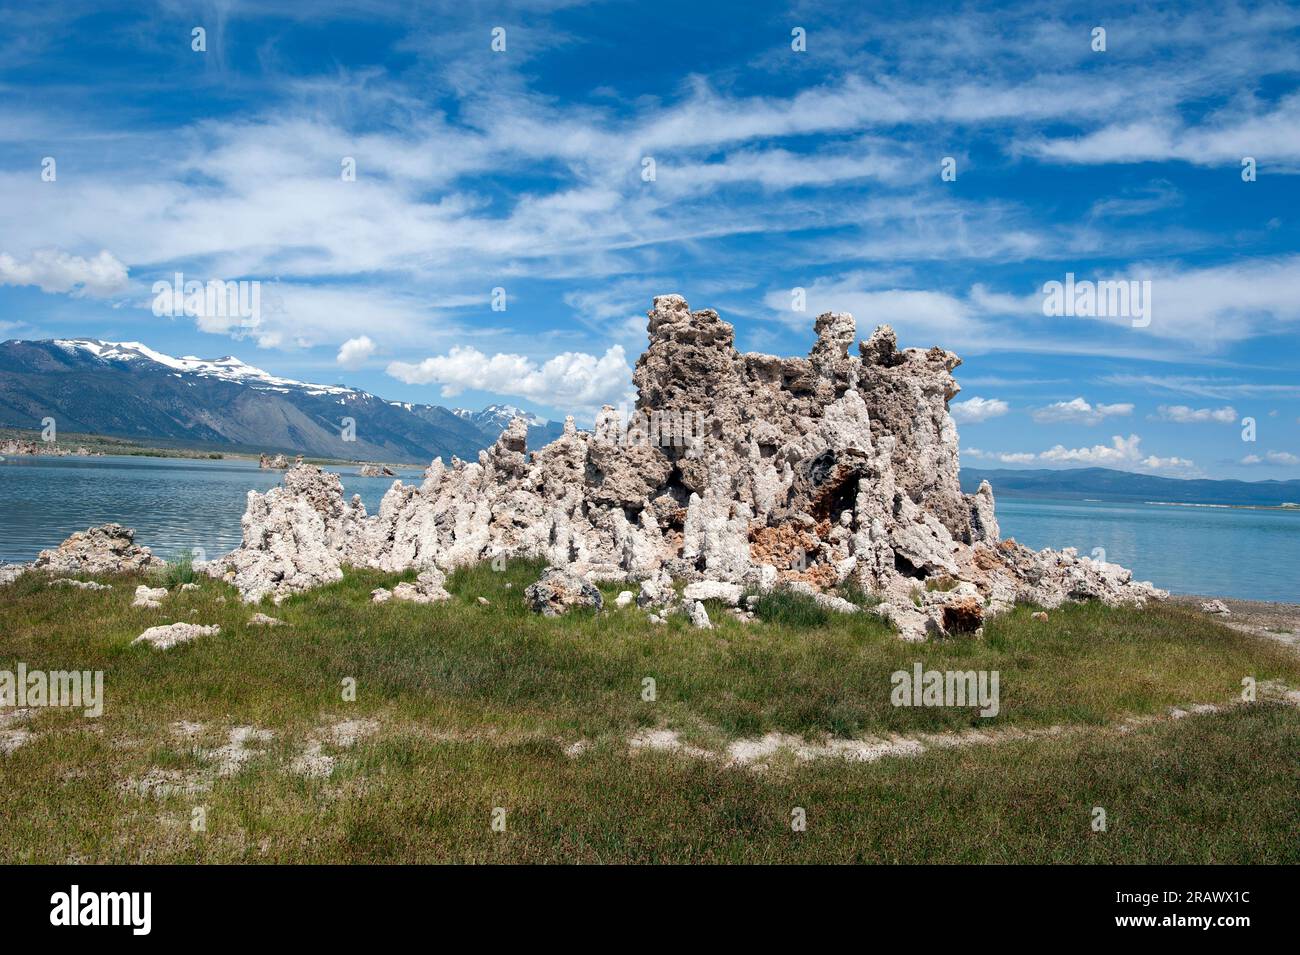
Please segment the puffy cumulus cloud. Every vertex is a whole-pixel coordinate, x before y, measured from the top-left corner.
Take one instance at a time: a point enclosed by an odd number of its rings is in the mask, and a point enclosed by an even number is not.
[[[1300,464],[1300,456],[1287,452],[1270,451],[1263,455],[1251,454],[1243,458],[1240,463],[1244,465],[1293,465]]]
[[[993,460],[1007,464],[1026,464],[1035,462],[1036,454],[1028,452],[993,452],[974,447],[961,450],[962,456]]]
[[[1009,410],[1008,403],[1000,399],[987,399],[982,397],[974,396],[968,399],[950,405],[949,411],[955,421],[959,423],[977,423],[1006,414]]]
[[[409,384],[439,384],[443,398],[451,398],[468,389],[484,391],[498,395],[522,397],[546,406],[588,410],[621,400],[629,388],[632,370],[628,364],[622,346],[613,345],[601,357],[579,352],[567,352],[553,357],[541,364],[525,355],[500,353],[489,356],[475,348],[466,346],[453,347],[446,355],[430,357],[417,363],[393,362],[386,368],[389,375]]]
[[[1158,409],[1158,419],[1179,423],[1196,423],[1213,422],[1229,424],[1235,423],[1237,419],[1237,413],[1234,407],[1226,406],[1219,408],[1203,408],[1197,409],[1184,405],[1161,405]]]
[[[1040,423],[1077,423],[1094,426],[1110,416],[1125,416],[1132,413],[1134,406],[1130,403],[1100,404],[1093,405],[1082,397],[1077,397],[1068,401],[1057,402],[1033,411],[1033,419]]]
[[[1113,436],[1110,445],[1095,445],[1088,447],[1069,449],[1060,444],[1038,455],[1040,460],[1055,463],[1073,463],[1091,465],[1100,465],[1132,463],[1140,459],[1140,436],[1131,433],[1127,439],[1117,435]]]
[[[35,286],[48,293],[71,293],[103,297],[122,291],[127,287],[128,268],[106,249],[91,258],[73,255],[60,249],[37,249],[23,262],[6,253],[0,253],[0,285]]]
[[[1154,455],[1150,455],[1139,462],[1143,467],[1154,470],[1185,470],[1195,467],[1192,460],[1174,456],[1163,458]]]
[[[337,364],[349,369],[357,369],[368,359],[372,356],[376,348],[375,344],[366,334],[361,336],[349,339],[342,344],[336,357]]]
[[[1195,470],[1195,461],[1177,456],[1162,457],[1149,454],[1144,456],[1141,447],[1141,437],[1131,433],[1127,438],[1117,435],[1112,437],[1111,443],[1069,449],[1060,443],[1043,452],[1001,452],[970,448],[962,452],[964,456],[993,460],[1001,463],[1018,465],[1034,463],[1111,467],[1134,467],[1149,470],[1191,472]]]

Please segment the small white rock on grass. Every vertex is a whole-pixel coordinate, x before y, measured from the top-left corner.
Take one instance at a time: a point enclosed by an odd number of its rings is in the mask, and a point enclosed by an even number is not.
[[[141,585],[136,588],[132,606],[156,609],[161,607],[160,601],[168,596],[167,588],[151,588],[146,585]]]
[[[689,601],[718,600],[729,605],[734,606],[739,603],[743,594],[743,588],[738,584],[709,580],[704,580],[688,584],[683,591],[683,599]]]
[[[112,589],[110,585],[103,584],[93,581],[82,581],[69,578],[58,578],[50,581],[50,586],[63,586],[74,587],[80,589],[94,591],[99,591]]]
[[[284,621],[270,616],[260,612],[258,612],[251,617],[248,622],[250,626],[267,626],[271,627],[284,625]]]
[[[635,595],[630,591],[622,591],[617,596],[614,602],[616,607],[620,608],[624,608],[628,606],[633,602]]]
[[[696,601],[691,607],[689,611],[689,619],[693,626],[700,629],[714,629],[706,610],[700,601]]]
[[[132,641],[132,644],[145,642],[157,649],[167,649],[182,643],[189,642],[202,636],[218,635],[221,629],[218,625],[205,626],[182,622],[178,622],[163,626],[157,626],[149,628]]]

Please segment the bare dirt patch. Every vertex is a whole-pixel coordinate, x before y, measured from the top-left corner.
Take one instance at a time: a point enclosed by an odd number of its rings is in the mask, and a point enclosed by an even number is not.
[[[1222,624],[1238,631],[1267,638],[1300,652],[1300,604],[1277,602],[1251,601],[1228,598],[1216,598],[1229,608],[1229,614],[1206,614]],[[1214,598],[1198,596],[1175,596],[1170,598],[1171,602],[1201,613],[1201,605]]]

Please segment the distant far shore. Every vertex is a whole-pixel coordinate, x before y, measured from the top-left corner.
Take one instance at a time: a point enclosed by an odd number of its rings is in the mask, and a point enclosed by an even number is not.
[[[1144,501],[1143,504],[1156,506],[1189,507],[1228,509],[1275,510],[1281,510],[1300,511],[1300,503],[1284,503],[1280,505],[1228,504],[1157,501]]]
[[[32,452],[10,454],[0,451],[0,458],[98,456],[108,455],[209,460],[228,459],[258,461],[263,454],[273,457],[278,454],[294,458],[298,452],[281,448],[268,448],[263,450],[195,444],[171,443],[147,439],[135,439],[76,432],[59,432],[56,442],[43,442],[40,430],[0,427],[0,450],[11,441],[36,446]],[[346,466],[373,464],[408,469],[419,465],[407,462],[311,457],[303,456],[303,462],[317,465]]]

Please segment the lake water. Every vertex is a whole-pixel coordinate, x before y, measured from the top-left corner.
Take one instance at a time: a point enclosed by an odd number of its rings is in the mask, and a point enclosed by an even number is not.
[[[170,559],[192,553],[197,546],[209,558],[228,552],[241,542],[241,522],[248,490],[266,491],[280,483],[284,472],[259,469],[257,461],[235,458],[216,460],[128,456],[76,457],[11,456],[0,464],[0,562],[32,561],[40,550],[56,546],[74,531],[113,521],[135,529],[137,543],[150,547],[158,556]],[[364,478],[356,475],[359,465],[326,468],[340,474],[346,496],[359,493],[372,514],[395,478]],[[396,468],[397,475],[408,483],[421,480],[423,468]]]
[[[11,457],[0,465],[0,561],[28,561],[77,530],[114,520],[137,530],[136,540],[169,559],[200,549],[210,558],[238,546],[247,491],[268,489],[281,482],[282,472],[259,470],[255,461],[125,457]],[[1002,534],[1033,548],[1074,546],[1085,556],[1102,547],[1105,559],[1133,568],[1135,576],[1172,591],[1261,600],[1300,602],[1300,512],[1030,500],[1000,497],[996,506]],[[338,468],[346,494],[359,493],[372,514],[393,478],[359,478],[355,466]],[[409,483],[421,479],[422,468],[398,468],[398,475]]]
[[[1079,502],[1054,502],[1000,497],[995,503],[1002,537],[1012,537],[1032,548],[1075,546],[1081,555],[1091,556],[1095,548],[1103,548],[1105,559],[1133,569],[1135,579],[1146,580],[1172,592],[1300,603],[1300,511]]]

